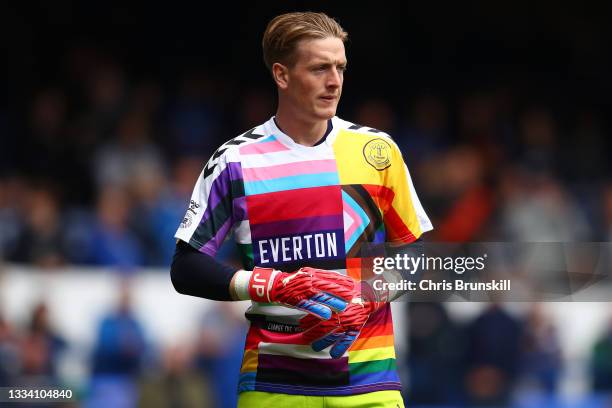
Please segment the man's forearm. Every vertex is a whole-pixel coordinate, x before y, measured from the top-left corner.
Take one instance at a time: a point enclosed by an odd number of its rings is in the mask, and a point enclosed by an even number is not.
[[[392,301],[406,294],[407,290],[390,290],[382,289],[378,290],[375,288],[392,287],[398,287],[401,281],[408,281],[417,282],[422,278],[423,270],[421,268],[417,270],[399,269],[401,270],[393,269],[386,270],[381,274],[376,274],[370,279],[362,283],[362,291],[369,293],[370,297],[375,301],[385,302]],[[394,257],[399,254],[414,258],[420,257],[425,251],[423,240],[419,239],[410,244],[401,245],[396,247],[387,247],[387,257]]]
[[[216,260],[212,257],[206,254],[200,252],[183,241],[179,241],[176,248],[171,268],[171,279],[174,287],[178,293],[215,300],[229,301],[241,299],[236,296],[233,286],[233,279],[236,274],[237,270]]]
[[[178,241],[171,267],[171,279],[174,287],[179,293],[213,300],[230,301],[250,300],[249,287],[252,271],[238,270],[220,262],[208,255],[200,252],[183,241]]]
[[[184,242],[178,242],[171,270],[171,280],[178,293],[216,300],[252,300],[257,302],[274,303],[298,309],[311,314],[319,319],[328,320],[334,312],[343,311],[353,296],[356,283],[350,278],[333,272],[306,267],[292,273],[288,273],[270,268],[256,268],[252,271],[236,270],[217,261],[208,255],[201,253]]]

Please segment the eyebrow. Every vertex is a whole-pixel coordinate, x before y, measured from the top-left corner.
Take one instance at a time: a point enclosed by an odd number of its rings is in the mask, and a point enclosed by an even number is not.
[[[322,60],[315,61],[308,65],[313,66],[325,66],[338,65],[347,66],[347,61],[332,61],[326,60],[320,59]]]

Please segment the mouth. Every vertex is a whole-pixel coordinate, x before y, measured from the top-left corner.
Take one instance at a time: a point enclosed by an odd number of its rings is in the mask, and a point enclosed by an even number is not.
[[[337,96],[333,95],[328,95],[324,96],[322,96],[319,98],[325,101],[330,102],[337,100]]]

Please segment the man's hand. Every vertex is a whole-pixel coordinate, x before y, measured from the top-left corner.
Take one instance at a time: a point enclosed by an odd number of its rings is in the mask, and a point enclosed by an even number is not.
[[[247,287],[249,298],[255,301],[270,303],[278,303],[308,312],[317,321],[329,319],[334,312],[340,312],[344,310],[351,299],[355,290],[356,282],[349,277],[333,272],[312,268],[303,268],[293,273],[287,273],[269,268],[262,268],[256,267],[250,274]],[[239,284],[235,283],[237,293]]]
[[[376,300],[370,286],[366,283],[362,283],[362,289],[361,293],[355,292],[350,304],[346,308],[342,313],[334,313],[331,319],[324,321],[318,321],[310,316],[307,316],[300,320],[300,326],[305,330],[302,334],[307,341],[315,351],[322,351],[331,345],[330,354],[332,358],[341,358],[349,348],[357,339],[363,327],[371,315],[385,303]]]

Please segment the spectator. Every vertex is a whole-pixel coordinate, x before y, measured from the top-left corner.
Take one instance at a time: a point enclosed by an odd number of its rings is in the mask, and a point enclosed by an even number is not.
[[[210,76],[205,72],[196,72],[186,75],[180,87],[177,99],[170,110],[168,121],[171,142],[167,148],[175,156],[196,155],[209,157],[223,140],[220,130],[221,125],[220,121],[221,113],[216,110],[216,105],[213,82]]]
[[[64,224],[61,218],[60,205],[56,194],[48,188],[42,187],[33,187],[27,195],[27,204],[25,208],[25,214],[26,224],[23,232],[20,237],[13,259],[18,262],[29,263],[42,267],[57,267],[65,263],[66,258],[64,244]]]
[[[140,387],[140,395],[138,406],[145,408],[183,407],[188,408],[217,408],[221,407],[212,393],[206,378],[196,373],[190,363],[191,358],[190,351],[186,345],[167,348],[163,353],[162,370],[146,376]]]
[[[166,266],[170,265],[175,248],[175,242],[172,237],[185,212],[184,203],[189,200],[185,197],[180,201],[166,177],[158,168],[154,167],[133,174],[131,190],[134,199],[134,206],[131,212],[129,223],[140,243],[142,243],[145,259],[145,266]]]
[[[165,171],[165,164],[158,147],[150,139],[151,126],[150,119],[144,112],[132,111],[121,117],[118,127],[116,139],[102,146],[97,152],[94,170],[96,180],[100,189],[109,186],[119,188],[127,188],[136,182],[135,176],[150,171],[163,175]]]
[[[7,387],[12,385],[16,385],[16,381],[18,377],[21,368],[20,353],[17,336],[9,322],[0,313],[0,387]]]
[[[142,372],[147,346],[142,326],[131,310],[131,300],[130,283],[125,280],[120,284],[117,308],[102,319],[99,328],[95,347],[92,358],[92,369],[91,388],[86,402],[87,407],[134,407],[137,400],[137,382]]]
[[[449,114],[447,106],[440,97],[430,94],[425,94],[417,97],[407,116],[408,122],[403,124],[397,142],[407,161],[415,163],[417,169],[421,162],[448,149],[449,145],[449,122]]]
[[[22,210],[25,206],[26,199],[27,195],[24,180],[14,177],[8,177],[4,178],[0,178],[0,261],[4,259],[14,259],[19,256],[19,242],[24,232],[25,227],[24,223]]]
[[[521,370],[523,379],[534,392],[538,391],[548,397],[553,397],[557,390],[559,379],[562,369],[562,364],[561,347],[556,328],[542,309],[544,307],[540,304],[534,304],[529,311],[526,321],[524,336],[521,344],[522,366]]]
[[[97,208],[97,220],[91,249],[93,263],[98,265],[113,266],[127,270],[144,264],[144,255],[141,243],[129,228],[129,219],[132,203],[126,191],[119,188],[107,187],[101,190]]]
[[[409,382],[405,399],[413,404],[430,404],[444,406],[460,403],[461,363],[466,345],[462,332],[450,318],[442,304],[438,303],[410,303],[408,308],[409,338],[409,354],[406,360],[406,364],[409,369]]]
[[[21,360],[22,368],[21,373],[25,380],[31,384],[48,385],[58,384],[57,367],[60,354],[66,349],[67,345],[66,341],[52,329],[49,320],[49,315],[46,303],[42,302],[37,304],[33,310],[29,327],[21,341]]]
[[[444,195],[446,206],[436,223],[435,239],[444,242],[459,242],[476,241],[486,236],[497,201],[496,192],[488,182],[483,160],[478,150],[468,146],[462,146],[449,150],[443,157],[440,164],[441,170],[437,176],[439,192]]]
[[[84,80],[86,103],[86,109],[76,121],[83,122],[84,127],[92,131],[93,142],[96,146],[99,140],[109,135],[126,109],[127,99],[129,90],[125,73],[121,65],[101,55],[94,50],[81,50],[82,80]],[[75,65],[79,64],[78,59],[79,53],[74,61]]]
[[[198,336],[198,341],[196,345],[196,364],[204,376],[211,379],[211,386],[218,404],[217,408],[232,408],[236,406],[237,400],[238,379],[242,360],[242,351],[246,334],[246,327],[238,305],[222,302],[213,304],[210,309],[205,315]]]
[[[63,90],[58,87],[50,87],[37,92],[32,99],[28,120],[28,137],[19,141],[24,144],[20,150],[20,168],[33,179],[43,179],[48,182],[54,183],[67,178],[71,170],[71,164],[70,145],[66,139],[67,99]]]
[[[530,171],[525,169],[507,171],[503,176],[501,192],[503,205],[501,209],[501,217],[500,224],[504,238],[511,241],[526,242],[561,242],[590,240],[591,233],[587,222],[583,214],[569,194],[557,180],[547,175]]]
[[[520,366],[520,342],[522,337],[523,329],[520,322],[508,313],[499,304],[492,304],[467,327],[467,345],[465,383],[468,406],[505,406],[509,404],[512,392],[515,386]]]
[[[546,107],[532,107],[523,112],[519,119],[519,134],[523,143],[523,150],[519,160],[525,166],[535,172],[549,174],[554,176],[558,175],[557,151],[558,147],[558,126],[551,112]]]

